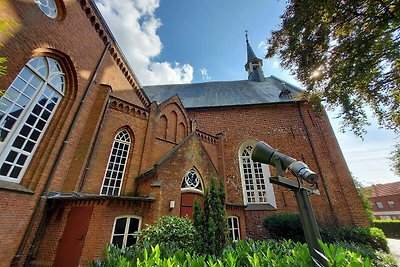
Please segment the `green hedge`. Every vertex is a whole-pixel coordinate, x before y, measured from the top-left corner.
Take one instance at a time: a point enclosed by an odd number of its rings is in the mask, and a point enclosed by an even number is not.
[[[386,237],[399,239],[400,237],[400,220],[374,220],[373,223],[375,227],[380,229],[385,233]]]
[[[362,245],[367,245],[376,250],[381,250],[385,252],[389,252],[386,238],[382,230],[377,228],[346,227],[339,228],[333,227],[321,227],[320,232],[322,240],[327,243],[344,242],[350,242]],[[264,227],[268,230],[272,238],[277,239],[284,239],[288,240],[290,239],[296,242],[305,242],[304,236],[300,219],[298,214],[276,214],[265,218],[263,223]]]

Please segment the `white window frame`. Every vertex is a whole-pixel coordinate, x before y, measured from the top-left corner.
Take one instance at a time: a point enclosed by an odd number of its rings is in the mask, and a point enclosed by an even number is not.
[[[184,192],[194,192],[203,193],[204,186],[203,183],[202,179],[199,173],[195,167],[192,167],[192,168],[188,170],[182,180],[181,187],[181,191]],[[199,183],[195,186],[194,187],[193,183]]]
[[[240,222],[239,217],[235,216],[229,216],[228,219],[228,229],[229,235],[232,241],[234,242],[238,242],[240,239]],[[234,226],[234,221],[238,222],[237,223],[237,227]],[[237,230],[238,235],[236,237],[235,230]]]
[[[122,248],[126,248],[126,245],[128,236],[135,236],[137,232],[141,230],[141,227],[142,219],[140,216],[132,215],[122,215],[124,216],[119,216],[115,218],[113,226],[113,228],[111,236],[110,244],[114,244],[113,241],[114,237],[117,236],[123,236],[123,239]],[[119,219],[123,219],[125,218],[127,219],[125,225],[124,233],[122,234],[115,234],[115,230],[118,218]],[[138,220],[138,228],[135,232],[131,233],[128,232],[129,230],[130,219],[134,219]]]
[[[38,6],[41,11],[48,17],[54,19],[55,19],[58,17],[58,13],[59,14],[57,5],[56,0],[44,0],[46,1],[40,0],[35,0],[35,2]]]
[[[246,140],[241,146],[238,152],[238,154],[243,193],[243,200],[245,205],[254,204],[268,204],[275,208],[276,208],[276,202],[273,187],[269,179],[271,175],[269,169],[269,168],[266,164],[256,163],[252,161],[251,156],[251,151],[249,151],[249,156],[243,156],[244,151],[250,147],[253,149],[257,143],[255,140]],[[245,174],[247,174],[244,167],[244,159],[249,160],[250,168],[251,179],[247,179],[253,183],[253,189],[247,190],[246,178]],[[261,176],[258,181],[260,185],[257,187],[257,180],[256,176]],[[265,192],[261,192],[261,189],[258,187],[262,187],[265,186]],[[253,202],[248,198],[254,198]],[[254,196],[252,195],[252,191],[254,191]],[[258,168],[258,170],[255,169]],[[250,196],[247,195],[250,194]]]
[[[382,202],[380,201],[376,201],[375,203],[378,209],[383,209],[384,207]]]
[[[108,161],[107,166],[103,179],[102,186],[100,191],[100,195],[110,195],[119,196],[121,191],[123,181],[125,174],[126,167],[128,162],[129,155],[132,139],[131,135],[127,129],[123,129],[118,131],[114,138],[114,141],[111,149],[110,154]],[[125,151],[126,155],[124,156],[118,155],[113,152],[118,152],[121,145],[125,148],[120,150],[123,154]],[[127,134],[128,140],[119,139],[121,133],[124,138]],[[122,171],[121,169],[117,170],[113,167],[117,165],[122,166]],[[123,159],[125,163],[121,164],[121,162]],[[115,194],[116,189],[119,191]],[[102,190],[106,190],[105,194]],[[117,177],[121,174],[120,178]],[[119,182],[118,187],[116,184]],[[118,162],[118,157],[120,159]],[[109,193],[111,189],[111,194]],[[113,185],[110,184],[113,182]]]
[[[388,200],[387,203],[389,207],[390,208],[394,208],[395,206],[395,202],[392,200]]]
[[[2,143],[0,141],[0,179],[11,182],[18,183],[20,182],[43,136],[65,93],[65,74],[62,70],[60,62],[52,58],[39,56],[31,59],[22,69],[3,95],[0,100],[4,116],[0,119],[1,127],[7,131],[5,125],[10,117],[15,120]],[[3,165],[11,166],[7,173],[1,174]],[[22,97],[27,99],[24,105],[20,105],[20,100]],[[19,169],[18,177],[13,177],[13,171]],[[17,107],[20,114],[15,116],[14,108]],[[12,154],[18,154],[14,157],[11,157]],[[48,109],[51,103],[52,109]],[[34,123],[30,125],[32,118]],[[16,146],[14,143],[20,143]],[[53,101],[57,98],[57,102]],[[58,82],[55,85],[54,81]],[[24,161],[21,160],[24,156]]]

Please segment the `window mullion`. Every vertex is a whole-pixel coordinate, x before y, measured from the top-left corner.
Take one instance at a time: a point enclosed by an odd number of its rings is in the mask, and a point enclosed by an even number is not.
[[[255,169],[254,167],[254,163],[250,157],[250,159],[251,171],[253,184],[254,186],[254,192],[256,200],[256,203],[260,203],[259,195],[258,190],[256,175]]]

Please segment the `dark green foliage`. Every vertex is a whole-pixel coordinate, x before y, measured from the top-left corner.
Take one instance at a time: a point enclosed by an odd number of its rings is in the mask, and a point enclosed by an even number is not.
[[[211,186],[205,190],[204,199],[204,205],[203,209],[198,202],[195,202],[194,207],[194,226],[197,232],[196,243],[197,241],[196,249],[200,254],[209,255],[219,255],[225,247],[227,243],[227,222],[225,210],[225,193],[222,179],[220,179],[218,189],[213,178],[211,180]]]
[[[361,200],[364,210],[371,225],[372,225],[374,217],[371,203],[368,198],[371,194],[371,189],[367,189],[362,186],[361,182],[360,182],[354,177],[353,176],[353,181]]]
[[[305,96],[315,100],[317,105],[322,98],[329,107],[339,107],[341,112],[340,116],[343,120],[343,126],[350,127],[358,136],[364,133],[363,126],[368,123],[365,107],[371,108],[381,125],[387,128],[400,130],[400,63],[400,0],[384,0],[380,1],[370,0],[343,1],[329,0],[325,1],[305,0],[298,1],[289,0],[279,29],[273,32],[269,41],[267,57],[279,56],[282,61],[282,66],[291,70],[307,89]]]
[[[387,252],[389,252],[386,238],[382,230],[375,228],[347,227],[321,227],[320,230],[321,238],[325,243],[346,242],[351,242],[356,244],[369,246],[375,250],[381,250]],[[284,239],[288,240],[290,239],[297,242],[305,242],[304,236],[300,219],[298,214],[280,214],[267,217],[264,221],[264,226],[270,233],[273,238],[278,239]]]
[[[277,239],[281,239],[292,240],[295,242],[305,242],[304,234],[300,218],[298,214],[275,214],[277,215],[272,215],[265,218],[263,222],[263,226],[268,230],[272,238]]]
[[[382,230],[375,228],[348,227],[337,228],[330,227],[322,227],[320,232],[322,240],[327,243],[342,242],[351,242],[360,245],[366,245],[370,247],[375,250],[381,250],[385,252],[389,252],[386,238]]]
[[[157,221],[154,225],[150,225],[148,226],[138,233],[138,239],[137,246],[149,247],[159,245],[163,251],[173,252],[179,250],[192,251],[194,246],[195,240],[196,231],[191,220],[186,217],[182,218],[173,216],[164,216]]]
[[[395,145],[395,149],[391,152],[390,158],[392,162],[391,165],[391,170],[399,176],[400,176],[400,143],[399,143]]]
[[[400,220],[374,220],[373,223],[375,227],[381,229],[384,233],[386,236],[386,237],[399,239],[400,237]]]
[[[281,241],[269,240],[267,241],[250,241],[248,242],[240,241],[225,249],[220,256],[207,256],[190,253],[180,250],[176,251],[172,256],[164,257],[161,255],[169,254],[161,251],[159,246],[150,249],[150,248],[139,250],[132,247],[128,249],[122,250],[112,246],[107,246],[104,251],[102,259],[92,262],[89,266],[96,267],[105,267],[128,266],[132,267],[175,266],[206,267],[205,266],[221,267],[225,266],[230,267],[253,267],[276,266],[312,266],[311,260],[307,245],[290,241]],[[362,247],[351,244],[340,244],[328,245],[322,244],[329,259],[329,266],[343,267],[352,266],[396,267],[394,259],[389,255],[382,252],[377,252],[368,247]]]

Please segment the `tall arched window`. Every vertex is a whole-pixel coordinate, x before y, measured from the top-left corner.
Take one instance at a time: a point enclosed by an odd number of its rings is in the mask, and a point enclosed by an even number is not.
[[[276,208],[275,198],[272,185],[269,180],[270,174],[269,169],[267,165],[252,161],[251,156],[252,151],[257,141],[249,140],[242,144],[239,153],[240,168],[242,181],[244,200],[244,204],[248,205],[251,204],[269,204]]]
[[[47,57],[37,57],[30,60],[24,67],[0,99],[0,179],[13,182],[20,182],[25,171],[51,119],[65,92],[65,76],[60,64],[57,60]]]
[[[49,17],[55,19],[53,18],[57,18],[58,14],[58,10],[55,0],[35,0],[35,2],[39,7],[42,11],[44,13]]]
[[[121,187],[128,157],[130,147],[131,143],[131,138],[129,133],[125,128],[116,134],[113,144],[104,178],[100,194],[105,195],[114,195],[116,196],[120,194]]]

